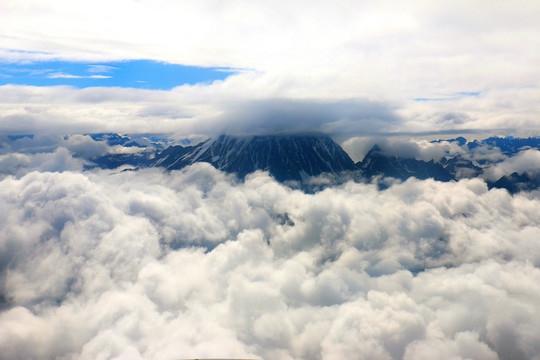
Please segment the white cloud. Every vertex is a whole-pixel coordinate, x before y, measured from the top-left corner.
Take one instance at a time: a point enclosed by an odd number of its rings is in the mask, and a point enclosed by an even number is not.
[[[4,155],[0,155],[0,179],[6,175],[23,175],[31,171],[65,171],[67,170],[78,171],[82,170],[85,163],[83,159],[74,159],[71,152],[65,148],[61,147],[50,153],[41,153],[33,155],[14,153]]]
[[[78,75],[74,75],[70,74],[55,72],[57,73],[52,73],[48,75],[48,78],[54,79],[58,78],[73,79],[77,79],[82,78],[82,77]]]
[[[381,132],[422,132],[472,130],[518,132],[538,134],[538,69],[540,28],[537,21],[540,9],[530,1],[508,4],[456,1],[451,4],[433,4],[422,1],[404,5],[393,1],[374,4],[355,1],[293,3],[281,1],[271,3],[195,1],[129,1],[109,2],[57,1],[45,4],[31,0],[19,1],[4,1],[0,30],[4,47],[0,56],[9,61],[22,61],[32,59],[67,59],[91,62],[132,59],[148,59],[191,65],[252,69],[210,86],[185,87],[178,91],[167,92],[166,98],[175,97],[179,92],[186,95],[174,100],[173,104],[197,103],[190,113],[200,122],[212,111],[223,113],[223,102],[235,100],[304,99],[323,102],[356,100],[361,102],[389,104],[389,108],[398,112],[402,121],[389,128],[382,126]],[[84,128],[129,127],[140,104],[131,103],[115,110],[100,104],[100,116],[92,109],[80,109],[73,114],[71,101],[76,91],[64,89],[68,96],[57,99],[66,107],[45,110],[30,97],[25,99],[28,109],[41,108],[39,113],[27,114],[29,127],[47,124],[51,119],[64,118]],[[157,116],[159,131],[188,131],[172,116]],[[155,100],[161,92],[139,92],[146,104],[160,105],[168,100]],[[18,130],[26,127],[19,117],[2,121]],[[19,108],[3,97],[11,112],[20,112]],[[95,124],[87,119],[110,118],[107,122]],[[443,99],[448,101],[413,101],[418,98]],[[134,94],[130,89],[117,93]],[[467,93],[478,93],[478,96],[462,96]]]
[[[127,148],[119,145],[111,146],[102,141],[96,141],[87,135],[73,135],[69,136],[49,135],[38,135],[33,137],[26,136],[13,140],[6,137],[2,139],[2,146],[0,150],[0,178],[9,175],[22,176],[32,171],[50,171],[54,172],[69,171],[81,171],[85,165],[89,165],[91,160],[107,153],[132,153],[142,150],[138,148]]]
[[[350,183],[309,195],[280,185],[263,173],[255,173],[241,183],[203,163],[183,170],[164,173],[157,168],[134,172],[31,172],[19,178],[5,177],[0,184],[0,212],[3,219],[0,240],[0,265],[5,279],[0,288],[6,303],[0,314],[0,343],[5,357],[52,358],[59,356],[78,358],[115,357],[143,358],[242,357],[273,359],[361,357],[380,359],[429,358],[437,349],[454,358],[517,359],[533,358],[539,351],[540,318],[534,310],[540,298],[540,248],[537,241],[540,224],[540,201],[534,193],[511,196],[504,190],[491,190],[479,179],[451,183],[411,180],[379,192],[375,185]]]
[[[109,73],[119,68],[116,67],[104,65],[88,65],[88,67],[87,71],[91,73]]]
[[[84,78],[95,79],[104,79],[111,78],[111,76],[101,75],[95,75],[85,76],[62,73],[57,73],[59,72],[55,73],[52,73],[47,76],[48,78],[55,79],[61,78],[68,79],[80,79]]]
[[[529,173],[531,175],[538,175],[540,172],[540,150],[532,149],[520,151],[517,155],[505,159],[501,162],[493,166],[486,170],[485,176],[487,180],[495,181],[502,177],[502,176],[509,175],[515,172],[521,174],[525,172]]]
[[[213,136],[225,133],[237,134],[294,131],[320,131],[343,137],[353,133],[378,132],[392,127],[400,121],[390,106],[382,103],[349,100],[323,101],[311,99],[271,99],[264,96],[260,99],[244,99],[237,94],[227,94],[234,84],[218,82],[211,86],[184,86],[168,91],[159,91],[113,88],[97,88],[75,89],[68,87],[43,88],[10,86],[0,87],[0,94],[6,94],[4,103],[0,105],[4,111],[0,119],[0,133],[32,133],[37,131],[48,134],[56,134],[113,131],[136,133],[163,132],[176,133],[180,136],[187,137],[195,134]],[[247,75],[241,82],[245,84],[249,80]]]
[[[470,160],[485,159],[489,157],[492,160],[501,160],[493,155],[498,149],[489,149],[484,145],[470,152],[466,147],[461,147],[457,141],[443,141],[433,142],[423,139],[408,138],[404,136],[397,136],[393,137],[385,136],[366,136],[364,137],[353,137],[345,141],[342,146],[355,161],[361,161],[374,145],[378,145],[382,152],[386,156],[396,156],[402,158],[409,158],[426,161],[440,161],[443,157],[452,158],[456,156],[461,156]],[[496,153],[505,158],[499,151]]]

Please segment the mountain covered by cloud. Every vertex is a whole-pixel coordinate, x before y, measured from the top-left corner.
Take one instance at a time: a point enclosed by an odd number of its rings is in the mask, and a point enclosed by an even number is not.
[[[282,359],[430,359],[434,358],[533,359],[539,352],[540,318],[535,310],[540,296],[540,216],[539,191],[525,191],[512,195],[504,189],[490,189],[481,177],[449,182],[413,179],[390,183],[383,191],[376,183],[348,181],[310,193],[287,187],[260,170],[241,179],[201,162],[167,172],[155,167],[128,171],[88,168],[91,157],[113,151],[145,151],[146,147],[110,145],[100,136],[78,136],[63,138],[20,138],[5,140],[0,191],[0,268],[1,274],[0,346],[4,358],[119,358],[164,359],[215,357]],[[494,166],[508,166],[509,161],[535,149],[504,157]],[[448,149],[464,149],[451,142],[430,143]],[[6,156],[19,159],[17,167],[5,167]],[[126,142],[110,136],[111,143]],[[425,142],[413,144],[425,150]],[[486,149],[480,156],[492,156]]]
[[[381,138],[364,140],[360,144],[353,138],[343,144],[353,153],[367,145],[372,147],[356,164],[347,153],[327,135],[315,133],[283,133],[285,134],[239,136],[223,135],[189,145],[166,146],[167,140],[162,139],[157,143],[140,136],[136,142],[127,135],[120,136],[113,134],[91,135],[93,139],[112,145],[126,144],[140,149],[135,153],[109,153],[89,160],[99,167],[112,169],[123,166],[142,167],[162,167],[169,170],[181,169],[197,162],[206,162],[219,169],[243,178],[248,174],[258,170],[267,171],[280,182],[295,181],[304,185],[317,184],[322,185],[342,182],[352,179],[367,181],[382,177],[403,180],[413,177],[420,179],[432,178],[441,181],[447,181],[478,177],[485,179],[490,187],[504,188],[513,193],[521,190],[537,188],[540,184],[540,175],[538,171],[540,143],[540,138],[502,138],[494,137],[469,142],[463,137],[448,140],[426,141]]]

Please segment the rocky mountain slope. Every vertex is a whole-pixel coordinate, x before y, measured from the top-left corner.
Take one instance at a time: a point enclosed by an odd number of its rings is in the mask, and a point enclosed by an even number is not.
[[[325,173],[337,174],[344,171],[352,171],[356,168],[354,163],[345,151],[328,136],[317,134],[315,135],[283,135],[261,136],[247,136],[239,137],[222,135],[217,138],[208,140],[195,146],[177,146],[171,147],[158,154],[149,166],[161,166],[170,170],[179,169],[197,162],[206,162],[223,171],[236,173],[240,178],[257,170],[266,170],[279,181],[294,180],[302,180]]]

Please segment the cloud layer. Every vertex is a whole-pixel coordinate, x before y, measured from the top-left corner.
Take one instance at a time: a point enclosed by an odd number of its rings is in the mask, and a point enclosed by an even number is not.
[[[0,87],[0,94],[4,94],[4,113],[0,117],[0,134],[21,134],[36,133],[55,134],[101,132],[153,133],[157,132],[174,133],[185,137],[194,135],[216,136],[222,134],[260,134],[286,132],[315,131],[323,132],[336,136],[346,137],[356,133],[364,134],[375,133],[390,129],[402,122],[389,104],[361,100],[337,100],[269,98],[265,96],[259,99],[224,93],[236,85],[221,83],[207,87],[185,86],[169,91],[159,91],[113,88],[96,88],[76,89],[68,87],[43,88],[11,86]]]
[[[486,94],[472,102],[466,99],[453,100],[443,104],[437,103],[396,102],[392,99],[371,100],[367,98],[331,97],[324,94],[296,97],[276,89],[268,89],[268,76],[249,73],[243,73],[209,85],[183,86],[167,91],[120,88],[95,88],[77,89],[65,86],[39,88],[35,87],[6,85],[0,87],[0,134],[54,134],[58,135],[103,132],[136,133],[176,133],[179,137],[200,136],[215,136],[220,134],[275,133],[290,131],[320,131],[344,140],[354,137],[370,136],[407,135],[416,137],[428,134],[450,134],[483,136],[490,135],[510,135],[525,136],[538,135],[537,108],[515,103],[503,109],[488,99],[493,93]],[[518,123],[513,109],[522,106]],[[472,105],[483,107],[474,109],[474,115],[469,116]],[[533,99],[535,90],[530,90],[529,99]],[[456,108],[463,106],[462,110],[456,114]],[[461,117],[463,121],[454,121]]]
[[[540,297],[540,230],[540,199],[536,192],[510,196],[505,190],[490,190],[480,178],[451,183],[411,180],[380,192],[375,185],[349,183],[310,195],[280,185],[263,173],[254,173],[243,183],[203,163],[166,174],[157,169],[126,172],[34,172],[1,180],[0,211],[3,220],[0,241],[3,304],[0,316],[0,344],[5,358],[124,358],[167,359],[197,357],[252,357],[268,359],[327,359],[350,358],[381,359],[475,358],[482,359],[533,359],[540,351],[540,318],[535,310]]]
[[[372,117],[367,128],[353,126],[354,136],[362,136],[361,131],[374,132],[500,131],[517,135],[538,134],[539,96],[540,28],[536,19],[540,17],[540,8],[531,1],[495,5],[482,1],[443,4],[421,1],[405,4],[393,1],[376,3],[353,1],[294,3],[279,1],[266,4],[237,0],[224,3],[212,1],[119,1],[113,5],[108,2],[60,1],[44,4],[35,0],[2,2],[0,29],[1,44],[0,57],[4,63],[53,60],[65,60],[89,62],[134,59],[147,59],[187,65],[229,67],[242,72],[223,81],[164,92],[135,91],[131,89],[96,89],[81,91],[70,88],[39,89],[0,86],[1,132],[27,133],[28,129],[82,132],[110,130],[132,132],[137,129],[181,133],[185,136],[213,129],[215,118],[231,119],[238,113],[227,105],[241,100],[252,110],[264,101],[274,104],[282,99],[308,101],[322,107],[329,102],[357,102],[370,105]],[[345,124],[336,114],[327,127],[332,132],[336,123]],[[386,121],[388,113],[399,120],[389,126]],[[384,112],[373,112],[373,105]]]

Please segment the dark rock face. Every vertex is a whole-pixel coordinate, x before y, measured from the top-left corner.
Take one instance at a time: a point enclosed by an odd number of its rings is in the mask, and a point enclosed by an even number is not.
[[[507,137],[492,137],[481,140],[482,141],[475,140],[471,142],[467,143],[467,148],[470,150],[486,145],[490,146],[494,148],[499,148],[502,153],[508,156],[512,156],[516,154],[520,151],[527,148],[540,149],[540,138],[535,137],[523,138],[515,138],[511,136]]]
[[[501,188],[505,189],[512,194],[517,193],[521,191],[529,191],[537,189],[540,187],[540,175],[530,175],[525,172],[521,173],[514,172],[514,173],[502,177],[494,182],[487,182],[489,188]]]
[[[88,166],[86,168],[92,168],[96,166],[103,169],[114,169],[122,166],[127,165],[135,167],[142,167],[149,163],[151,158],[154,154],[150,151],[140,152],[142,153],[128,154],[108,154],[93,159],[92,162],[96,165]]]
[[[482,140],[482,143],[495,147],[499,148],[503,154],[510,156],[517,154],[521,150],[525,148],[533,148],[540,149],[540,138],[531,138],[497,137],[491,137],[486,139]]]
[[[471,178],[476,177],[482,174],[483,170],[479,167],[475,165],[472,161],[465,159],[459,155],[452,158],[447,158],[443,157],[440,161],[440,163],[446,170],[450,174],[456,179],[467,178]]]
[[[338,174],[343,171],[351,171],[355,169],[354,163],[345,151],[329,137],[324,135],[283,135],[236,137],[223,135],[192,147],[185,147],[177,146],[168,148],[156,156],[151,166],[162,166],[168,169],[179,169],[197,162],[206,162],[223,171],[235,173],[242,178],[246,175],[257,170],[266,170],[279,181],[294,180],[301,180],[324,173]]]
[[[441,181],[449,181],[455,178],[442,165],[433,161],[426,162],[421,160],[400,158],[396,157],[385,156],[376,144],[366,155],[362,162],[358,163],[358,167],[362,170],[365,176],[370,177],[378,175],[392,177],[399,179],[404,180],[410,177],[415,177],[419,179],[423,179],[432,178]]]
[[[179,145],[169,147],[164,150],[155,157],[149,164],[149,166],[154,167],[163,167],[170,170],[176,169],[180,169],[191,164],[195,162],[193,159],[193,155],[201,150],[204,144],[205,143],[201,143],[194,146],[188,146],[184,147]]]

